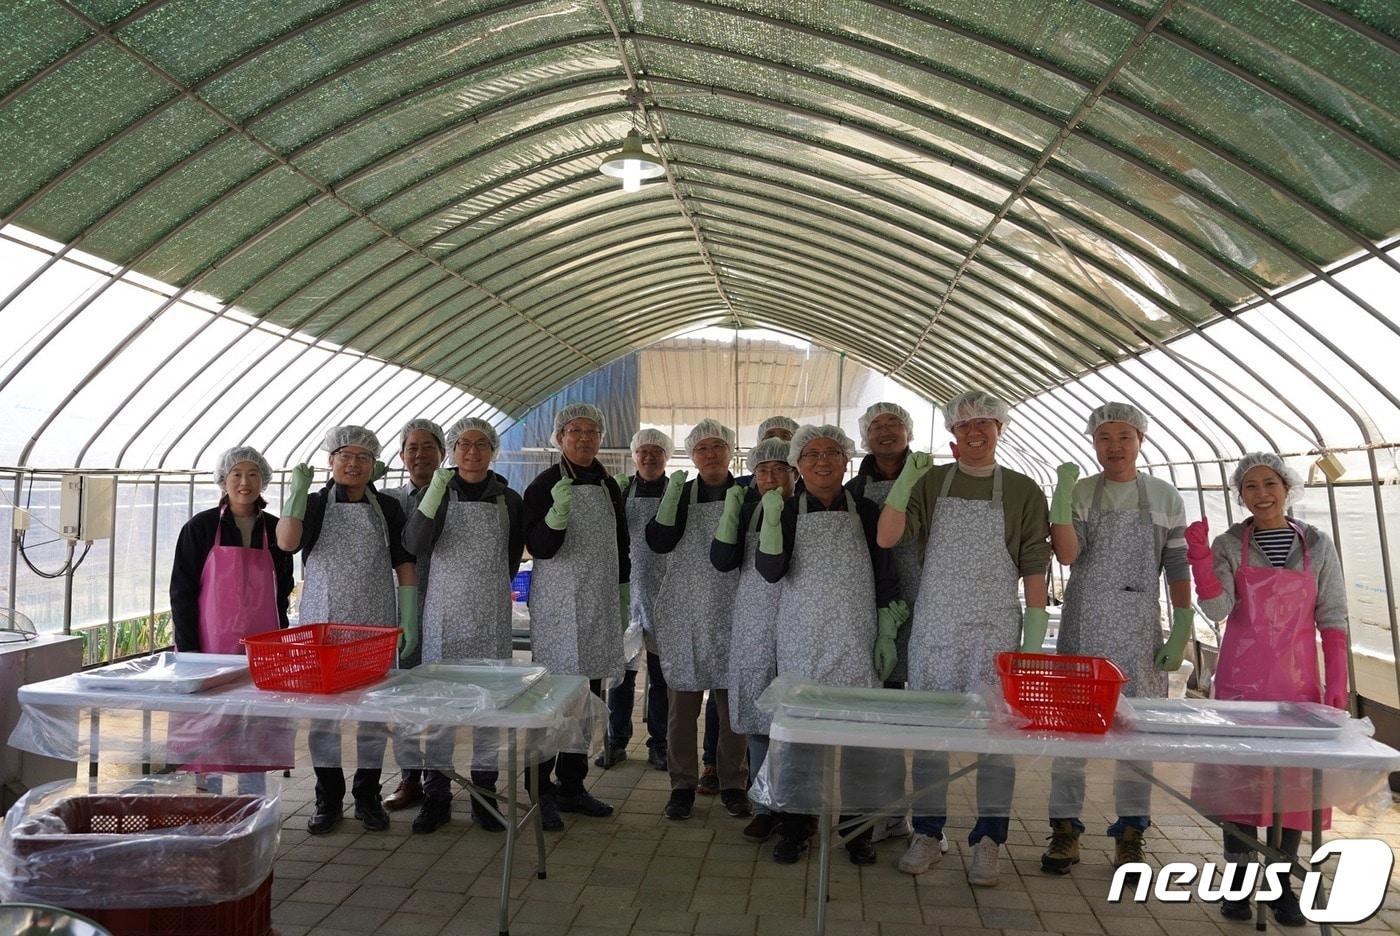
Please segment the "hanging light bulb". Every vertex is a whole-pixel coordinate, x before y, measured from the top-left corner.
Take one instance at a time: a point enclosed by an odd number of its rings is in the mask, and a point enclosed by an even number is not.
[[[601,173],[611,178],[622,179],[624,192],[636,192],[640,190],[642,181],[664,175],[665,169],[658,160],[643,149],[641,138],[637,130],[633,129],[629,131],[624,140],[621,150],[606,157],[599,167]]]

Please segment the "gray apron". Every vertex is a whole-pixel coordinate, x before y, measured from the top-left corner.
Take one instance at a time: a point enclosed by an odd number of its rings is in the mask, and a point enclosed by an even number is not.
[[[780,583],[769,583],[758,572],[755,565],[762,508],[758,507],[753,512],[745,540],[744,554],[735,601],[730,647],[730,671],[728,703],[731,725],[735,733],[767,735],[772,716],[757,709],[756,700],[777,675],[775,643],[782,587]]]
[[[828,686],[874,687],[878,684],[872,658],[877,629],[873,565],[854,497],[843,490],[847,510],[808,513],[806,494],[798,494],[798,512],[791,561],[782,583],[776,642],[777,672]]]
[[[353,503],[336,501],[336,488],[333,483],[327,490],[327,502],[322,526],[311,556],[306,562],[299,606],[299,623],[346,623],[398,627],[396,583],[389,549],[387,526],[373,491],[366,490],[363,500]]]
[[[922,560],[917,541],[897,545],[890,551],[898,581],[898,596],[907,603],[912,612],[919,593],[923,571]],[[906,682],[908,677],[908,653],[909,639],[913,624],[912,613],[897,630],[898,663],[887,679],[891,682]],[[868,480],[864,487],[864,496],[878,506],[883,506],[894,480]]]
[[[630,617],[641,625],[646,649],[653,653],[657,652],[654,634],[655,601],[665,572],[667,556],[653,552],[646,543],[645,534],[646,525],[655,515],[660,503],[660,497],[636,497],[637,476],[633,475],[625,492],[625,509],[630,538],[631,575],[630,580]]]
[[[727,688],[729,680],[729,645],[739,571],[717,572],[710,561],[710,548],[726,500],[698,503],[699,479],[691,484],[686,526],[681,538],[669,555],[656,601],[655,632],[661,664],[668,688],[679,691],[698,691]]]
[[[1096,484],[1087,525],[1087,536],[1072,570],[1066,591],[1057,649],[1059,653],[1108,657],[1130,678],[1123,692],[1129,697],[1166,698],[1168,684],[1167,674],[1155,668],[1154,659],[1162,644],[1158,591],[1161,567],[1146,485],[1140,474],[1137,479],[1137,510],[1100,510],[1106,480],[1100,475]]]
[[[997,653],[1019,649],[1022,608],[1018,593],[1020,575],[1006,548],[1001,466],[995,466],[991,501],[979,501],[947,496],[957,468],[948,470],[930,524],[920,595],[922,600],[915,609],[909,651],[909,684],[912,689],[975,693],[985,684],[999,685],[995,662]]]
[[[535,559],[529,600],[532,658],[555,675],[577,675],[592,679],[607,679],[623,667],[623,628],[620,622],[620,594],[616,517],[611,496],[602,484],[574,484],[574,497],[564,543],[552,559]]]
[[[432,551],[439,574],[432,580],[422,607],[422,659],[424,663],[468,659],[510,659],[512,648],[510,579],[508,553],[509,517],[503,494],[492,501],[467,502],[459,500],[457,492],[450,489],[443,529]]]
[[[411,653],[399,655],[398,666],[405,669],[419,665],[422,661],[423,646],[422,637],[422,628],[424,605],[428,591],[431,553],[416,557],[415,567],[419,597],[418,616],[420,628],[420,641]],[[410,482],[387,492],[396,498],[404,512],[406,518],[411,511],[416,510],[427,487],[415,490]]]

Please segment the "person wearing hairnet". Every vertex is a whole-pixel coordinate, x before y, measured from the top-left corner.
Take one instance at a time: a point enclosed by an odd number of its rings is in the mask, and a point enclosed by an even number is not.
[[[671,437],[657,428],[641,428],[633,436],[629,446],[636,469],[635,475],[620,474],[615,479],[623,494],[630,538],[631,579],[630,590],[630,620],[641,624],[645,646],[641,655],[645,655],[648,677],[646,708],[648,763],[657,770],[669,770],[666,748],[668,710],[667,687],[654,634],[654,604],[665,566],[665,557],[652,551],[645,541],[645,527],[655,514],[667,484],[665,469],[674,447]],[[633,733],[632,717],[639,660],[628,661],[622,682],[608,690],[610,718],[608,742],[612,749],[594,761],[599,767],[607,767],[626,759],[626,750]]]
[[[475,659],[509,660],[512,655],[511,580],[519,568],[524,550],[523,501],[490,466],[500,444],[496,429],[486,420],[469,416],[455,422],[445,435],[453,467],[437,470],[406,520],[404,545],[421,559],[430,557],[438,573],[428,583],[422,604],[421,650],[423,663]],[[425,801],[412,827],[415,832],[432,832],[450,820],[452,793],[448,769],[452,764],[453,734],[437,737],[429,734],[425,761],[437,766],[424,772]],[[494,767],[495,733],[479,730],[471,777],[473,785],[494,796],[498,773]],[[504,825],[474,796],[471,801],[474,822],[486,831],[503,831]]]
[[[170,581],[171,614],[176,651],[244,655],[243,637],[287,627],[289,599],[294,584],[292,556],[276,545],[277,516],[265,512],[263,493],[273,474],[265,458],[253,447],[238,446],[221,453],[215,468],[215,482],[223,492],[217,505],[194,515],[181,529],[176,545]],[[190,723],[195,735],[189,747],[201,750],[202,762],[184,764],[188,771],[239,772],[239,791],[260,792],[265,786],[262,768],[218,763],[219,753],[209,751],[207,719],[199,718]],[[272,729],[253,733],[255,720],[228,719],[225,725],[237,754],[225,758],[237,761],[250,743],[267,753],[285,751],[284,765],[293,761],[292,737]],[[222,785],[213,777],[201,779],[204,787],[217,792]],[[178,719],[171,717],[172,748],[182,747],[176,740]]]
[[[446,457],[447,451],[441,427],[428,418],[414,418],[405,423],[400,432],[400,459],[408,475],[408,480],[402,485],[386,492],[398,500],[406,518],[411,516],[428,485]],[[423,794],[421,771],[413,768],[402,769],[406,758],[399,735],[394,736],[394,754],[401,767],[400,781],[395,790],[384,798],[384,807],[390,811],[410,808],[422,804]],[[416,554],[416,572],[420,597],[426,599],[430,561],[426,554]],[[412,668],[421,662],[421,643],[412,652],[401,654],[398,663],[401,669]],[[423,600],[419,601],[419,629],[421,634]]]
[[[1046,574],[1050,557],[1048,514],[1045,496],[1035,479],[1000,466],[995,459],[998,440],[1009,419],[1009,404],[988,392],[973,389],[952,399],[943,408],[944,421],[957,446],[957,461],[934,468],[922,453],[911,454],[887,496],[879,521],[879,543],[891,547],[911,540],[918,543],[923,557],[923,573],[910,636],[908,669],[910,688],[971,693],[997,683],[996,654],[1007,651],[1040,652],[1048,624]],[[994,886],[999,880],[999,848],[1007,840],[1015,771],[1013,759],[995,754],[978,758],[977,783],[978,818],[967,840],[973,851],[967,879],[975,886]],[[942,833],[946,818],[948,755],[931,753],[914,759],[914,789],[932,791],[915,802],[914,835],[898,866],[906,873],[921,874],[941,858]],[[1025,610],[1016,591],[1024,588]]]
[[[710,544],[730,497],[742,499],[743,487],[734,496],[727,493],[737,485],[728,469],[735,441],[733,431],[712,418],[699,421],[686,438],[686,446],[699,476],[688,482],[684,471],[673,472],[655,515],[645,528],[648,547],[668,558],[655,605],[655,636],[669,692],[668,753],[671,793],[664,815],[676,822],[690,817],[699,780],[697,719],[701,716],[706,690],[715,699],[719,718],[716,756],[721,800],[728,813],[736,818],[749,815],[744,736],[733,731],[728,710],[730,628],[739,578],[737,570],[718,571],[709,563]]]
[[[756,445],[768,439],[778,439],[782,441],[790,441],[795,431],[799,428],[799,424],[790,417],[782,415],[775,415],[766,418],[759,423],[756,434],[757,438]],[[754,474],[750,473],[736,477],[736,482],[747,487],[753,483]]]
[[[602,681],[623,667],[623,633],[630,618],[630,541],[622,493],[596,457],[606,431],[601,409],[586,402],[561,406],[553,418],[553,442],[562,454],[559,463],[540,473],[525,490],[525,540],[534,562],[529,601],[532,656],[553,674],[586,676],[595,695],[602,695]],[[588,771],[587,754],[562,752],[541,764],[535,796],[545,829],[562,830],[561,811],[597,817],[610,816],[614,808],[589,794],[583,785]]]
[[[1131,404],[1111,401],[1092,410],[1086,428],[1102,471],[1082,480],[1074,463],[1060,465],[1049,514],[1052,547],[1058,561],[1072,569],[1066,591],[1057,646],[1059,653],[1108,657],[1130,678],[1122,695],[1140,698],[1166,698],[1168,673],[1179,668],[1194,625],[1185,549],[1185,508],[1179,492],[1169,482],[1137,470],[1137,457],[1150,425],[1147,415]],[[1084,759],[1059,757],[1053,761],[1049,805],[1051,836],[1040,863],[1045,872],[1067,874],[1080,857],[1079,838],[1085,827],[1079,818],[1085,796]],[[1114,792],[1118,817],[1105,833],[1115,840],[1114,866],[1143,861],[1143,838],[1148,827],[1151,783],[1142,776],[1152,765],[1117,761],[1115,767]],[[1171,636],[1163,642],[1159,601],[1160,581],[1165,573],[1173,609]]]
[[[1287,515],[1287,506],[1304,491],[1302,479],[1275,453],[1246,453],[1230,478],[1237,500],[1251,515],[1211,541],[1207,520],[1198,520],[1186,528],[1187,553],[1201,610],[1214,621],[1225,621],[1212,692],[1215,699],[1322,703],[1343,710],[1349,709],[1349,628],[1346,589],[1338,553],[1327,533]],[[1225,859],[1240,869],[1253,860],[1253,841],[1260,828],[1270,826],[1274,813],[1282,813],[1282,847],[1296,863],[1302,830],[1311,829],[1311,772],[1283,771],[1281,802],[1275,802],[1272,771],[1199,765],[1191,796],[1204,813],[1241,826],[1240,834],[1225,833]],[[1307,922],[1286,877],[1283,894],[1270,903],[1276,921],[1283,926],[1302,926]],[[1232,921],[1252,918],[1249,899],[1221,901],[1221,914]],[[1319,679],[1316,644],[1320,633],[1324,671]],[[1325,810],[1321,828],[1330,828],[1330,810]]]
[[[777,489],[764,494],[755,569],[770,583],[782,582],[775,638],[776,673],[829,686],[877,687],[895,664],[894,634],[910,610],[900,598],[890,551],[877,543],[879,507],[843,489],[844,475],[856,447],[843,430],[830,424],[800,426],[789,445],[788,462],[800,472],[805,490],[785,500]],[[809,816],[785,813],[779,821],[780,838],[772,854],[777,863],[797,862],[813,827]],[[891,775],[892,767],[853,747],[842,754],[842,788],[866,788],[874,776]],[[859,866],[877,861],[869,827],[846,844],[850,861]]]
[[[729,655],[728,710],[733,731],[746,736],[750,776],[756,776],[767,755],[771,717],[757,707],[756,700],[777,674],[775,635],[781,587],[766,581],[757,571],[755,564],[762,513],[760,497],[774,490],[785,500],[792,495],[794,472],[789,462],[789,442],[776,436],[760,441],[749,453],[747,461],[754,480],[746,496],[731,488],[710,548],[710,561],[718,572],[741,571],[735,596]],[[763,843],[777,830],[778,818],[765,804],[753,802],[754,817],[742,832],[746,839]]]
[[[398,500],[372,486],[381,443],[370,429],[347,424],[328,430],[324,443],[332,478],[322,490],[308,494],[313,472],[304,462],[293,468],[290,493],[277,526],[278,546],[289,552],[301,551],[304,574],[299,610],[300,624],[340,623],[402,628],[399,652],[411,652],[417,644],[418,602],[415,557],[403,547],[404,516]],[[309,739],[317,779],[315,809],[307,828],[313,835],[332,832],[341,819],[346,780],[340,766],[340,737],[335,724],[313,724]],[[362,727],[357,732],[357,767],[352,786],[356,816],[370,832],[388,828],[389,818],[380,801],[380,780],[386,737],[382,728]]]

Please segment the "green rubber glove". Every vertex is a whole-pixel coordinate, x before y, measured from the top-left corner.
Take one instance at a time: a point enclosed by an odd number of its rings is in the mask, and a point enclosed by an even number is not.
[[[399,653],[405,655],[410,654],[419,644],[418,585],[400,585],[397,590],[399,617],[399,625],[402,629],[399,644]]]
[[[387,465],[383,461],[375,460],[370,477],[370,483],[373,484],[382,478],[388,471]]]
[[[741,508],[746,496],[747,488],[736,483],[729,488],[726,492],[724,508],[714,538],[720,542],[730,545],[737,545],[739,538],[739,529]]]
[[[877,628],[878,634],[874,649],[874,664],[880,681],[885,682],[898,664],[898,654],[896,638],[899,627],[908,619],[909,611],[906,602],[895,600],[886,607],[877,610]]]
[[[551,489],[552,505],[545,517],[545,524],[554,530],[562,531],[567,529],[574,495],[572,478],[563,477],[553,485]]]
[[[1154,661],[1156,669],[1166,672],[1173,672],[1179,669],[1182,664],[1186,645],[1193,635],[1194,627],[1194,610],[1189,608],[1173,608],[1171,632],[1163,647],[1157,652]]]
[[[761,500],[762,519],[759,534],[759,551],[771,555],[781,555],[784,550],[782,523],[782,514],[784,507],[783,496],[777,488],[764,494]]]
[[[630,583],[625,582],[620,584],[620,613],[622,628],[624,633],[629,626],[631,620],[630,597]]]
[[[625,492],[628,486],[630,480],[630,476],[624,472],[615,475],[613,479],[617,485],[620,491]]]
[[[678,508],[687,473],[683,470],[677,470],[671,474],[657,510],[655,518],[658,524],[665,526],[674,526],[677,520]]]
[[[1049,622],[1049,616],[1045,608],[1026,608],[1023,613],[1022,624],[1022,639],[1020,653],[1041,653]]]
[[[289,495],[282,508],[282,515],[288,517],[299,520],[304,520],[307,507],[308,493],[313,474],[312,469],[304,462],[292,468]]]
[[[914,486],[932,466],[931,455],[921,452],[911,452],[905,462],[903,468],[888,492],[884,505],[902,513],[906,512],[909,499]]]
[[[447,492],[448,486],[452,478],[456,473],[455,469],[449,468],[442,468],[435,471],[431,480],[420,501],[417,510],[429,519],[434,519]]]
[[[1057,481],[1053,494],[1049,512],[1049,520],[1051,524],[1071,524],[1073,520],[1072,513],[1072,493],[1079,476],[1079,467],[1072,463],[1063,463],[1056,469]]]

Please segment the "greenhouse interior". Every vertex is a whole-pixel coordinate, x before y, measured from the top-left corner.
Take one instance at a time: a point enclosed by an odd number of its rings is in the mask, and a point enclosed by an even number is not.
[[[966,936],[1400,931],[1400,329],[1400,4],[1381,0],[5,0],[0,18],[0,459],[0,934],[836,934]]]

